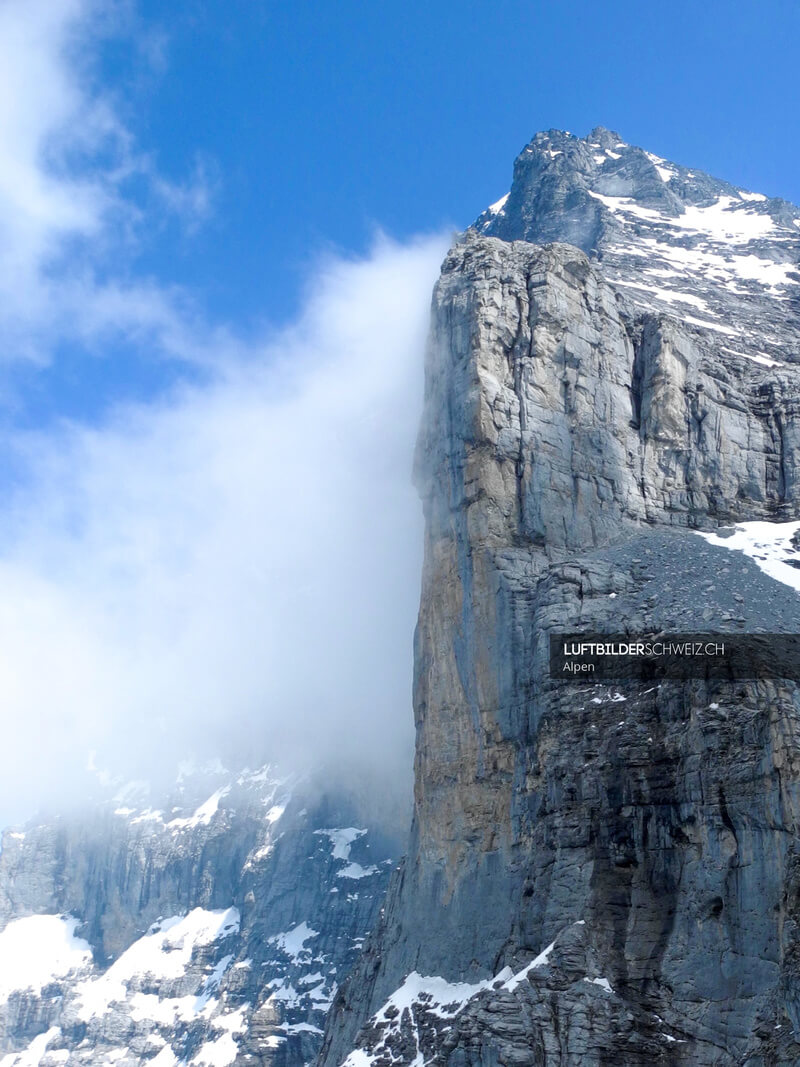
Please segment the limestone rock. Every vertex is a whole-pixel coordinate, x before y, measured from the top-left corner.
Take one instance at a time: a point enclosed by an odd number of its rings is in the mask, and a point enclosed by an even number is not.
[[[800,598],[795,586],[774,579],[796,565],[791,539],[800,518],[797,275],[800,211],[656,159],[600,129],[584,141],[557,132],[537,136],[516,162],[513,190],[452,247],[435,291],[416,473],[426,518],[423,588],[415,645],[415,809],[408,853],[390,886],[383,914],[328,1018],[321,1064],[350,1067],[651,1064],[766,1066],[799,1062],[800,701],[796,679],[569,685],[548,675],[549,634],[567,631],[800,632]],[[783,573],[767,567],[767,549],[746,554],[700,534],[754,521],[776,523],[761,536],[781,545]]]

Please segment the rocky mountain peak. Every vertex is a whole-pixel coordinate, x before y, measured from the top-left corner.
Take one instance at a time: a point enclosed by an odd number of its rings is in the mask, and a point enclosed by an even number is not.
[[[602,265],[603,272],[627,303],[636,308],[679,315],[688,325],[718,334],[731,354],[757,361],[794,362],[800,359],[800,209],[784,200],[749,191],[624,142],[617,133],[598,127],[583,139],[556,129],[537,134],[516,159],[511,191],[479,216],[473,228],[486,236],[540,243],[563,241],[577,246]]]

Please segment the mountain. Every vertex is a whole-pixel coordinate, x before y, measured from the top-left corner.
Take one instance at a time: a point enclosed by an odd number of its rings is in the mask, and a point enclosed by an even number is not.
[[[416,783],[411,834],[377,767],[372,782],[345,773],[298,776],[269,767],[233,773],[220,766],[186,768],[166,794],[141,783],[115,784],[90,812],[45,816],[3,833],[0,855],[0,1067],[301,1067],[610,1067],[773,1067],[800,1063],[800,694],[792,665],[749,677],[566,678],[551,673],[550,637],[563,633],[800,634],[800,210],[669,162],[598,128],[584,140],[556,130],[537,135],[516,161],[512,189],[455,241],[434,292],[415,474],[425,512],[425,554],[415,652]]]
[[[800,348],[800,209],[787,202],[738,188],[624,143],[616,133],[598,128],[584,140],[558,131],[538,134],[516,160],[512,190],[476,220],[477,232],[507,241],[567,242],[581,249],[598,264],[604,277],[638,307],[673,316],[716,335],[722,352],[762,360],[796,361]]]
[[[800,694],[794,676],[571,683],[549,674],[549,636],[565,632],[800,633],[800,209],[665,161],[599,128],[583,140],[557,131],[537,135],[517,159],[510,193],[480,216],[448,253],[434,295],[416,473],[425,511],[425,562],[415,650],[414,708],[417,728],[414,817],[406,858],[392,877],[383,914],[328,1015],[321,1067],[557,1065],[784,1065],[800,1063]]]
[[[325,1016],[338,984],[352,966],[377,915],[398,850],[397,832],[373,798],[365,821],[364,798],[356,790],[318,786],[312,778],[286,777],[269,767],[232,774],[220,766],[187,768],[160,810],[143,783],[128,784],[89,813],[50,818],[3,834],[0,858],[0,1064],[4,1067],[75,1067],[86,1064],[222,1067],[233,1063],[295,1067],[312,1061],[320,1047]]]

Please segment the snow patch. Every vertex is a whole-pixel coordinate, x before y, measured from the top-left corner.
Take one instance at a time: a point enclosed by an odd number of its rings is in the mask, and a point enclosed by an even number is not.
[[[771,578],[800,592],[800,570],[794,563],[800,564],[800,550],[792,544],[792,539],[800,529],[800,521],[777,523],[762,521],[738,523],[730,536],[721,536],[715,533],[696,532],[710,544],[741,552],[753,560],[761,570]]]
[[[499,214],[503,213],[504,208],[510,194],[507,194],[494,203],[489,206],[487,210],[492,214]]]
[[[0,1004],[5,1003],[13,992],[31,989],[38,995],[48,985],[91,963],[92,953],[89,944],[74,935],[80,920],[70,915],[34,915],[12,920],[0,933]]]
[[[205,1042],[189,1063],[198,1067],[227,1067],[235,1061],[239,1051],[239,1047],[232,1034],[226,1033],[214,1040]]]
[[[230,786],[224,786],[219,789],[200,806],[190,817],[173,819],[167,824],[167,828],[175,831],[194,828],[198,826],[209,824],[219,808],[220,800],[230,792]]]
[[[677,302],[692,306],[706,312],[710,313],[707,301],[697,295],[662,287],[654,286],[638,281],[631,281],[623,279],[615,279],[614,284],[632,288],[652,294],[669,303]]]
[[[632,216],[660,224],[671,229],[704,235],[718,242],[731,243],[746,243],[771,233],[775,230],[775,223],[770,216],[743,207],[740,200],[731,196],[721,196],[713,203],[704,207],[693,205],[685,205],[682,214],[674,216],[642,206],[630,198],[604,195],[589,191],[591,196],[602,203],[613,213]]]
[[[729,353],[749,360],[763,366],[772,367],[781,366],[780,361],[775,360],[768,357],[762,353],[747,353],[735,350],[721,345],[721,350]]]
[[[165,1045],[155,1057],[149,1061],[150,1067],[176,1067],[178,1060],[173,1051],[168,1045]]]
[[[270,937],[268,941],[275,944],[285,953],[297,961],[301,955],[311,952],[305,948],[306,942],[318,936],[319,932],[315,931],[304,921],[290,930]]]
[[[583,980],[591,984],[598,985],[606,991],[610,993],[614,992],[610,984],[607,979],[601,977],[599,978],[589,978],[587,977]]]
[[[162,812],[151,809],[147,809],[138,816],[131,820],[131,825],[139,824],[150,821],[163,822]]]
[[[25,1050],[3,1056],[0,1060],[0,1067],[39,1067],[50,1043],[62,1035],[59,1027],[53,1027],[34,1038]],[[54,1062],[58,1061],[63,1062],[67,1059],[69,1054],[65,1052],[60,1053],[52,1052],[48,1054],[48,1059]]]
[[[332,858],[339,860],[347,861],[347,866],[336,873],[338,878],[358,879],[374,875],[379,869],[373,865],[366,867],[350,860],[350,850],[355,841],[366,834],[368,830],[351,827],[347,828],[318,830],[314,831],[316,835],[329,837],[332,847]]]

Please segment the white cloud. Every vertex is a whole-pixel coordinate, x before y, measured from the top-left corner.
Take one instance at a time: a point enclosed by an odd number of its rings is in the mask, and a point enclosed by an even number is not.
[[[176,214],[189,228],[208,213],[211,182],[200,162],[186,184],[172,183],[159,174],[153,158],[141,150],[93,79],[91,59],[99,35],[119,31],[130,17],[124,5],[110,0],[6,0],[0,4],[0,67],[3,89],[0,99],[0,354],[5,363],[25,358],[47,363],[54,341],[73,337],[84,343],[114,335],[146,338],[163,354],[183,359],[209,356],[174,292],[125,278],[121,270],[107,278],[108,261],[122,265],[129,257],[145,222],[152,227],[155,210]],[[147,219],[129,189],[133,177],[147,190],[150,213]]]
[[[26,486],[8,504],[0,532],[0,694],[5,734],[0,753],[0,811],[62,796],[76,785],[90,749],[98,750],[97,763],[141,778],[150,764],[172,763],[189,751],[317,757],[334,754],[386,761],[387,772],[410,767],[412,720],[410,705],[411,642],[419,589],[421,517],[410,479],[411,451],[421,399],[421,368],[430,292],[446,242],[438,236],[403,246],[381,239],[364,261],[327,260],[313,277],[313,290],[299,319],[271,342],[258,360],[240,361],[211,385],[189,388],[157,405],[121,410],[101,429],[72,426],[45,437],[16,440],[27,464]]]
[[[25,357],[46,364],[63,338],[102,351],[124,337],[139,350],[204,364],[203,384],[178,385],[149,405],[106,411],[102,425],[59,424],[39,433],[13,433],[4,444],[19,476],[0,513],[0,818],[81,794],[90,751],[99,767],[133,777],[153,776],[191,753],[236,758],[360,757],[410,771],[410,672],[421,541],[419,506],[410,484],[412,442],[421,398],[421,367],[430,291],[447,241],[441,236],[398,245],[381,238],[362,261],[328,258],[311,274],[307,302],[297,321],[263,344],[240,344],[233,328],[208,326],[193,296],[129,269],[139,230],[149,228],[158,212],[172,211],[188,226],[207,212],[209,182],[202,167],[184,187],[165,181],[92,80],[92,51],[100,33],[115,32],[132,11],[112,0],[0,0],[0,64],[5,89],[0,104],[0,350],[8,364]],[[127,196],[131,175],[148,189],[146,205]]]

